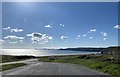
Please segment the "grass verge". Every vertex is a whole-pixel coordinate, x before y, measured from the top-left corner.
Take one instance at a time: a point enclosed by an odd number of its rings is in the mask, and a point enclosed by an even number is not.
[[[19,61],[24,60],[36,58],[33,56],[16,56],[4,55],[0,55],[0,63],[4,63],[8,62]]]
[[[14,64],[8,64],[0,66],[0,71],[3,71],[16,68],[16,67],[20,67],[28,64],[22,63],[16,63]]]
[[[39,61],[48,62],[56,62],[65,63],[69,63],[81,65],[85,66],[89,68],[93,69],[106,73],[110,74],[116,77],[120,77],[119,64],[120,66],[120,64],[117,63],[115,59],[111,58],[113,59],[108,59],[112,57],[107,55],[105,56],[88,55],[81,55],[79,56],[63,56],[49,57],[43,57],[39,58]]]

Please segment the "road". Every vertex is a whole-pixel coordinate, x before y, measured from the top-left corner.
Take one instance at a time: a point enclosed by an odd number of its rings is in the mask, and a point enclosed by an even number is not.
[[[73,64],[61,63],[57,63],[43,62],[39,62],[35,59],[31,59],[33,60],[22,61],[23,63],[27,63],[28,65],[21,67],[20,67],[13,69],[2,72],[3,75],[109,75],[101,72],[100,72],[90,69],[87,68],[82,66]],[[20,60],[19,62],[21,62]]]

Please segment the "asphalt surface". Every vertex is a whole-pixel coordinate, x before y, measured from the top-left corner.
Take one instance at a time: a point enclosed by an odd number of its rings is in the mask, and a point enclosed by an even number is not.
[[[38,62],[35,58],[35,60],[27,60],[27,63],[26,61],[22,61],[29,64],[28,65],[21,67],[20,67],[13,69],[2,72],[2,75],[109,75],[101,72],[100,72],[90,69],[87,68],[82,66],[73,64],[59,63],[42,62]]]

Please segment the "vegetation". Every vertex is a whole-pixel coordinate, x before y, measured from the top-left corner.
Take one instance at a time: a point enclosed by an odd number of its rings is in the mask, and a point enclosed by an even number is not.
[[[87,48],[81,47],[77,47],[79,48],[72,48],[60,49],[58,50],[66,50],[79,51],[83,51],[96,52],[100,52],[102,50],[107,48],[91,48],[85,47]]]
[[[25,63],[17,63],[13,64],[8,64],[0,66],[0,71],[6,71],[4,70],[14,69],[14,68],[26,65]]]
[[[33,56],[16,56],[4,55],[0,55],[0,63],[10,62],[14,61],[18,61],[23,60],[34,58]]]
[[[39,61],[50,62],[56,62],[65,63],[69,63],[81,65],[89,67],[89,68],[104,72],[105,73],[107,73],[117,77],[120,77],[119,65],[120,65],[119,63],[118,65],[117,58],[118,60],[117,56],[106,55],[102,56],[98,55],[81,55],[77,56],[62,56],[48,57],[43,57],[39,58]]]
[[[23,60],[30,59],[31,58],[35,58],[31,56],[16,56],[4,55],[0,55],[0,63],[10,62]],[[0,71],[8,70],[11,69],[22,66],[27,65],[24,63],[14,63],[16,64],[11,64],[1,65],[0,67]]]

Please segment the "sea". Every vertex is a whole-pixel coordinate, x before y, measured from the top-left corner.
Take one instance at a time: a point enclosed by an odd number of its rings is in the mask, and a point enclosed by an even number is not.
[[[51,50],[43,49],[36,50],[34,49],[0,49],[0,55],[7,55],[20,56],[53,56],[66,55],[77,55],[90,54],[97,54],[100,52],[83,51],[76,51],[68,50],[64,50],[50,49]]]

